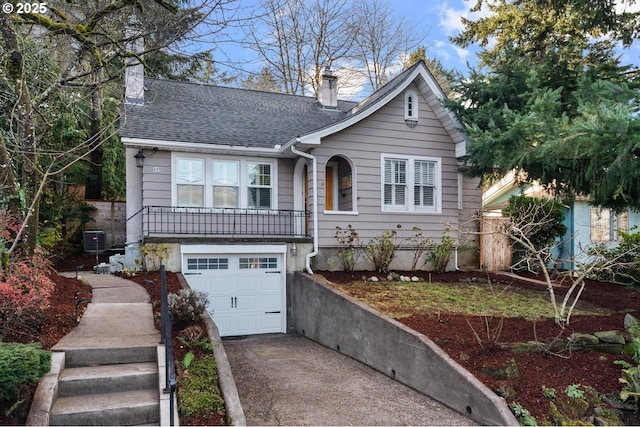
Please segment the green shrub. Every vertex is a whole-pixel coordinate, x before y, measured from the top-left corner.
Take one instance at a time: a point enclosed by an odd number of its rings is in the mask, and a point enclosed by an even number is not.
[[[189,364],[191,367],[178,377],[178,402],[179,412],[184,416],[196,416],[205,417],[215,412],[224,410],[224,402],[221,396],[218,386],[218,377],[216,361],[212,355],[207,355]]]
[[[430,239],[423,236],[422,230],[419,227],[415,226],[413,228],[414,235],[406,239],[407,244],[409,244],[413,251],[413,256],[411,268],[411,271],[416,271],[421,269],[428,262],[428,258],[421,262],[422,256],[424,253],[428,253],[429,249],[433,244],[433,243]]]
[[[167,295],[168,301],[168,307],[173,317],[173,321],[177,324],[184,324],[194,322],[200,315],[204,313],[209,303],[206,292],[198,291],[191,289],[181,289],[178,294],[171,293]]]
[[[397,244],[395,240],[396,236],[396,231],[383,230],[382,236],[373,238],[368,242],[364,249],[364,254],[367,259],[373,263],[374,267],[377,272],[385,273],[389,273],[389,267],[396,255]]]
[[[51,364],[51,352],[40,349],[40,345],[36,343],[32,344],[4,343],[0,343],[0,378],[2,382],[0,389],[0,400],[9,400],[16,397],[18,393],[23,386],[28,386],[36,383],[50,370]]]
[[[431,263],[434,270],[435,271],[440,273],[445,271],[448,264],[455,250],[454,241],[448,234],[450,230],[445,229],[442,236],[441,243],[435,244],[431,250],[427,252],[427,261]]]
[[[620,394],[621,400],[625,401],[632,399],[638,404],[640,404],[640,325],[633,325],[629,330],[631,337],[630,347],[633,353],[632,357],[636,364],[634,367],[634,365],[623,360],[613,362],[622,366],[622,376],[618,381],[624,385]]]
[[[337,225],[335,234],[336,242],[342,246],[338,250],[337,255],[343,267],[344,271],[349,272],[353,271],[361,253],[361,245],[358,234],[349,223],[346,229],[343,229]]]
[[[513,402],[508,405],[514,415],[519,422],[523,426],[538,426],[536,419],[531,415],[529,411],[520,404],[516,402]]]

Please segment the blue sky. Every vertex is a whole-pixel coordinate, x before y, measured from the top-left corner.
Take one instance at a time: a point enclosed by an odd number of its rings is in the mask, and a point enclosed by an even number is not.
[[[448,0],[444,1],[432,0],[388,0],[398,17],[402,17],[410,25],[414,26],[425,38],[423,43],[427,48],[427,55],[440,60],[447,69],[454,69],[464,74],[468,68],[467,63],[474,67],[477,63],[474,47],[464,49],[452,44],[448,39],[463,29],[461,18],[465,17],[475,19],[485,12],[471,13],[470,9],[475,5],[476,0]],[[257,72],[262,68],[261,64],[254,62],[252,52],[240,49],[237,45],[232,48],[227,44],[226,54],[232,59],[236,60],[241,58],[244,63],[243,68]],[[620,50],[622,57],[622,63],[640,65],[640,42],[635,42],[630,50]],[[619,0],[619,7],[633,8],[633,10],[640,10],[640,0],[634,5],[629,5],[627,0]],[[239,0],[240,8],[250,8],[257,0]],[[221,57],[222,52],[216,51],[213,56],[219,61],[225,62],[225,58]],[[360,96],[343,93],[342,97],[358,97]]]
[[[476,19],[485,12],[471,13],[470,9],[475,5],[476,0],[451,0],[445,1],[429,0],[425,1],[409,0],[390,0],[391,4],[395,7],[398,14],[423,29],[428,33],[425,43],[428,47],[427,54],[440,60],[448,69],[455,69],[461,72],[465,72],[467,60],[471,65],[477,64],[475,57],[475,49],[463,49],[452,44],[447,37],[455,35],[464,28],[461,21],[462,17]],[[640,65],[640,42],[636,41],[629,50],[620,50],[623,64],[633,64]],[[640,10],[640,1],[632,5],[626,0],[618,0],[619,8],[627,8],[627,10]]]

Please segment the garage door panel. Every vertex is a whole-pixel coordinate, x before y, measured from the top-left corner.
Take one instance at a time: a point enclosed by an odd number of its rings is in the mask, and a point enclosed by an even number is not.
[[[237,291],[243,293],[255,293],[258,288],[259,282],[256,278],[256,274],[254,273],[252,274],[244,274],[238,275],[238,282]]]
[[[185,277],[192,288],[206,292],[209,299],[209,310],[222,336],[285,332],[284,304],[284,268],[282,254],[223,254],[183,254],[183,269]]]
[[[237,299],[237,305],[235,308],[241,311],[250,311],[254,313],[258,307],[257,303],[258,299],[256,295],[240,295]]]
[[[220,314],[211,317],[215,319],[215,323],[218,328],[220,335],[226,335],[233,330],[232,323],[232,317],[228,315],[221,315]]]
[[[237,316],[237,330],[239,335],[252,334],[256,332],[257,328],[257,318],[253,312],[249,315],[243,315],[241,314]]]
[[[280,294],[262,294],[259,305],[260,309],[265,311],[269,311],[280,310],[281,306],[281,298]]]
[[[281,313],[267,313],[259,316],[259,325],[261,333],[269,333],[280,332],[281,324]]]

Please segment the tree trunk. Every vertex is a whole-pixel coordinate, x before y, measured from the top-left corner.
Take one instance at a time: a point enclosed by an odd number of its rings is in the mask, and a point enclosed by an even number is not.
[[[38,161],[36,137],[35,138],[36,129],[31,99],[27,81],[24,77],[24,61],[17,42],[17,37],[10,22],[9,14],[0,14],[0,30],[2,34],[6,51],[11,53],[7,63],[7,75],[14,84],[14,89],[17,96],[17,104],[15,120],[16,126],[16,137],[18,145],[22,152],[22,171],[19,178],[20,187],[25,191],[26,206],[25,219],[27,224],[26,237],[27,251],[32,253],[37,244],[37,238],[39,214],[39,201],[35,199],[42,175]]]

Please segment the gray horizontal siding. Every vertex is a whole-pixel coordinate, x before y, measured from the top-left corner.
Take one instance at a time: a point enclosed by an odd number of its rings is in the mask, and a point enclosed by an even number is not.
[[[399,236],[405,238],[412,236],[414,226],[421,228],[424,235],[436,240],[440,238],[445,228],[456,227],[459,221],[457,167],[455,155],[455,145],[425,100],[419,98],[419,122],[415,128],[409,128],[404,122],[404,94],[400,94],[389,104],[358,124],[323,140],[321,146],[315,148],[314,153],[318,160],[318,178],[320,183],[324,182],[324,169],[328,160],[333,156],[342,155],[351,159],[355,167],[354,178],[357,182],[357,215],[324,213],[324,187],[320,188],[318,193],[319,213],[319,245],[326,247],[336,246],[335,233],[337,225],[343,228],[350,224],[356,230],[363,241],[380,236],[383,230],[397,230]],[[440,158],[442,170],[442,214],[412,212],[383,212],[381,208],[381,153]],[[469,204],[480,206],[476,199]]]
[[[151,154],[148,154],[144,160],[143,175],[143,206],[171,206],[171,154],[167,151],[156,151]]]
[[[278,192],[278,209],[290,210],[294,210],[293,191],[293,177],[294,159],[278,159],[278,176],[277,180]]]

